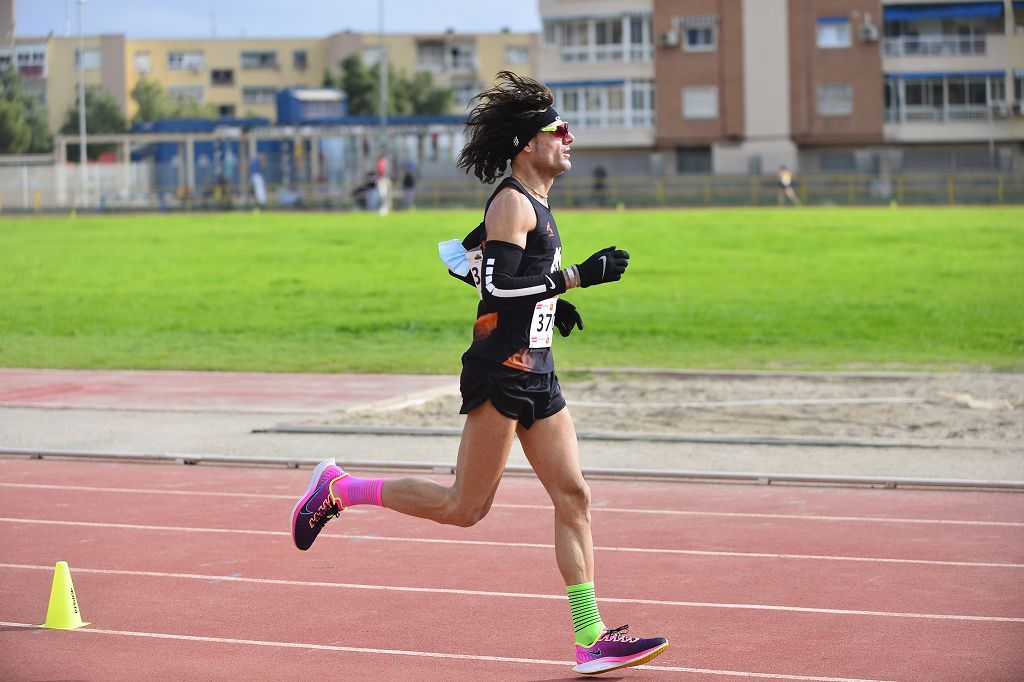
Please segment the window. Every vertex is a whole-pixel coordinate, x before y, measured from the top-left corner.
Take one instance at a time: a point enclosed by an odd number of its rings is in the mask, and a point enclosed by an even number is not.
[[[476,55],[473,43],[467,42],[452,43],[448,47],[449,62],[448,67],[454,70],[475,70],[476,66]]]
[[[594,54],[595,59],[600,62],[607,61],[613,61],[620,62],[624,61],[623,40],[623,23],[621,19],[612,19],[608,20],[596,20],[594,24],[596,48]]]
[[[43,78],[47,76],[46,53],[46,46],[20,45],[16,49],[16,62],[19,73],[26,78]],[[0,63],[5,68],[10,65],[10,53],[8,52],[0,58]]]
[[[544,22],[543,36],[544,44],[558,48],[562,62],[568,63],[653,61],[653,47],[651,43],[651,14],[623,14],[615,16],[599,16],[548,20]]]
[[[848,84],[824,84],[817,87],[817,111],[820,116],[850,116],[853,111],[853,86]]]
[[[820,170],[823,172],[852,173],[857,171],[856,157],[854,153],[849,151],[835,151],[831,152],[822,152],[820,159]]]
[[[76,48],[75,55],[75,67],[84,66],[85,70],[101,69],[101,54],[99,50],[95,49],[87,49],[80,53]]]
[[[186,70],[194,72],[202,71],[205,67],[205,60],[202,52],[169,52],[167,58],[167,66],[168,70]]]
[[[598,20],[594,22],[595,30],[595,40],[597,45],[609,45],[622,43],[622,24],[621,20],[611,19],[613,20]]]
[[[714,51],[716,48],[717,39],[715,27],[686,27],[684,30],[684,39],[683,47],[686,52]]]
[[[148,75],[151,70],[151,60],[149,52],[136,52],[134,58],[134,68],[139,75]]]
[[[293,53],[293,68],[297,70],[306,70],[308,67],[308,55],[306,50],[295,50]]]
[[[682,93],[683,115],[684,119],[713,119],[718,117],[718,86],[691,86],[684,88]]]
[[[277,57],[276,52],[270,51],[243,51],[241,54],[241,65],[243,69],[277,69]]]
[[[654,110],[653,103],[653,81],[626,80],[615,83],[585,84],[554,88],[556,107],[564,120],[579,129],[650,127],[653,123]]]
[[[817,24],[817,47],[825,49],[842,48],[851,47],[851,29],[849,20],[844,17],[820,17]]]
[[[1018,102],[1024,102],[1024,72],[1018,71],[1015,75],[1014,82],[1015,100]]]
[[[417,68],[429,70],[439,70],[444,68],[444,44],[439,41],[425,41],[417,43]]]
[[[244,87],[242,91],[242,99],[244,104],[261,105],[274,104],[276,100],[276,89],[273,87],[257,87]]]
[[[464,109],[468,107],[473,97],[483,89],[475,82],[471,81],[469,82],[456,82],[451,86],[455,89],[456,95],[456,106]]]
[[[527,64],[529,61],[529,51],[528,47],[522,46],[507,46],[505,52],[505,63],[512,65],[516,65]]]
[[[222,118],[233,118],[236,114],[236,110],[235,105],[231,104],[226,105],[218,105],[218,116]]]
[[[710,173],[712,170],[712,151],[710,147],[680,147],[676,149],[677,168],[679,173]]]
[[[234,84],[233,69],[213,69],[211,72],[211,85],[218,86],[230,86]]]
[[[203,100],[204,90],[202,86],[184,85],[169,85],[167,88],[167,93],[169,97],[185,100],[191,100],[200,104]]]

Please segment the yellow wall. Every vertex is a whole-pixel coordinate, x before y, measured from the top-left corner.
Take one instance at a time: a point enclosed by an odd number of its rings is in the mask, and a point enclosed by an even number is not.
[[[46,100],[50,129],[55,132],[63,125],[70,109],[77,104],[78,70],[75,65],[75,56],[78,45],[76,38],[50,38],[47,50],[47,71]],[[100,86],[102,78],[102,69],[87,69],[85,73],[86,86]],[[85,50],[99,50],[101,41],[99,37],[85,37],[83,42]]]
[[[243,103],[243,88],[265,86],[280,90],[288,87],[305,86],[316,87],[322,84],[325,61],[325,46],[322,40],[280,40],[252,39],[248,40],[128,40],[126,44],[125,66],[126,72],[126,89],[129,93],[141,78],[145,77],[156,80],[167,90],[169,86],[203,86],[203,102],[218,105],[235,105],[236,116],[245,116],[250,113],[274,120],[276,113],[275,104],[261,105]],[[203,69],[198,72],[168,69],[167,58],[170,52],[202,52],[204,59]],[[277,55],[277,68],[242,68],[241,54],[247,51],[274,51]],[[234,73],[234,82],[230,85],[212,85],[212,71],[230,68]],[[136,71],[136,55],[140,52],[148,52],[150,56],[150,73],[144,77]],[[294,69],[293,54],[297,50],[306,50],[307,68],[300,70]],[[129,98],[127,109],[129,118],[138,111],[135,102]]]
[[[264,86],[279,90],[289,87],[321,85],[332,39],[253,39],[139,40],[117,36],[85,37],[85,48],[99,50],[104,40],[109,49],[113,38],[123,40],[123,54],[119,60],[111,59],[108,51],[100,69],[87,70],[86,84],[100,86],[103,82],[124,82],[124,92],[111,94],[125,103],[125,115],[129,121],[138,109],[129,94],[141,77],[157,80],[165,90],[172,86],[199,86],[203,88],[203,102],[219,106],[234,105],[236,116],[256,115],[275,120],[276,106],[243,103],[242,88]],[[386,34],[390,63],[397,70],[410,75],[416,72],[417,40],[448,40],[473,41],[476,51],[478,68],[474,71],[434,72],[436,82],[442,85],[472,81],[485,87],[499,70],[509,69],[528,76],[534,72],[535,37],[528,33],[491,33],[484,34]],[[78,38],[50,38],[48,42],[47,99],[50,127],[57,131],[77,97],[77,72],[73,65]],[[203,69],[197,72],[168,69],[168,53],[179,52],[202,52],[204,59]],[[245,51],[277,51],[277,69],[242,69],[241,54]],[[527,47],[530,57],[528,63],[512,65],[505,62],[507,46]],[[364,55],[377,46],[377,34],[360,34],[351,47]],[[213,69],[231,69],[234,73],[233,85],[212,85]],[[136,71],[136,53],[149,52],[149,74],[144,76]],[[307,68],[299,71],[292,65],[295,50],[306,50]],[[335,63],[329,65],[332,72],[338,73],[340,67]],[[453,114],[462,110],[457,104]]]

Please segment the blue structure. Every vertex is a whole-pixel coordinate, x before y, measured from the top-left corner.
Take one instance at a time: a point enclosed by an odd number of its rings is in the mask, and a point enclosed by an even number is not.
[[[196,141],[193,146],[195,177],[195,187],[198,192],[211,191],[220,183],[237,184],[244,169],[240,168],[241,150],[238,138],[213,141]],[[172,142],[157,142],[140,148],[132,152],[132,161],[151,159],[155,170],[154,184],[160,191],[175,191],[184,184],[184,162],[181,158],[182,145]],[[269,120],[264,118],[222,118],[218,119],[169,119],[132,125],[132,133],[173,133],[182,135],[192,133],[213,133],[222,128],[236,128],[245,129],[269,125]],[[281,143],[276,141],[258,142],[257,152],[276,153]]]
[[[344,93],[330,88],[290,88],[281,91],[276,95],[277,115],[277,124],[282,125],[315,125],[322,122],[336,120],[347,115],[347,103]]]

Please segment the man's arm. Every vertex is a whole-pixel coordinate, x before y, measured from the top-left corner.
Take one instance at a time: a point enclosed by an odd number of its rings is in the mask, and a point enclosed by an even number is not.
[[[485,305],[492,310],[508,309],[529,306],[564,292],[567,288],[565,277],[559,272],[528,276],[516,276],[523,257],[528,233],[536,227],[536,214],[528,198],[516,190],[506,189],[498,194],[487,211],[485,219],[487,237],[483,250],[484,270],[482,274],[481,291]]]

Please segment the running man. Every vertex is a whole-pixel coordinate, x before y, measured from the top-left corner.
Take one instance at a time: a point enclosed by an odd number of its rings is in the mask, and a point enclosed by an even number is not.
[[[486,204],[483,223],[460,244],[440,245],[453,274],[476,286],[481,297],[471,347],[464,353],[460,384],[463,400],[461,411],[467,417],[459,448],[454,485],[448,487],[424,478],[361,479],[348,474],[330,460],[320,463],[312,473],[307,490],[293,510],[292,531],[296,547],[307,551],[324,525],[352,505],[371,504],[444,524],[471,527],[489,512],[516,434],[531,465],[552,500],[555,512],[555,559],[566,586],[575,633],[577,673],[594,674],[648,662],[668,648],[667,639],[631,637],[625,627],[606,629],[595,596],[595,567],[590,518],[590,489],[582,474],[575,428],[555,376],[551,348],[553,326],[564,336],[584,324],[573,306],[557,297],[570,289],[619,281],[628,264],[628,253],[610,246],[578,264],[562,269],[560,237],[546,198],[555,178],[571,168],[570,147],[575,138],[552,107],[553,93],[540,82],[501,71],[494,86],[478,95],[468,121],[470,140],[460,154],[458,165],[490,185],[503,175],[511,162],[511,174],[500,182]]]

